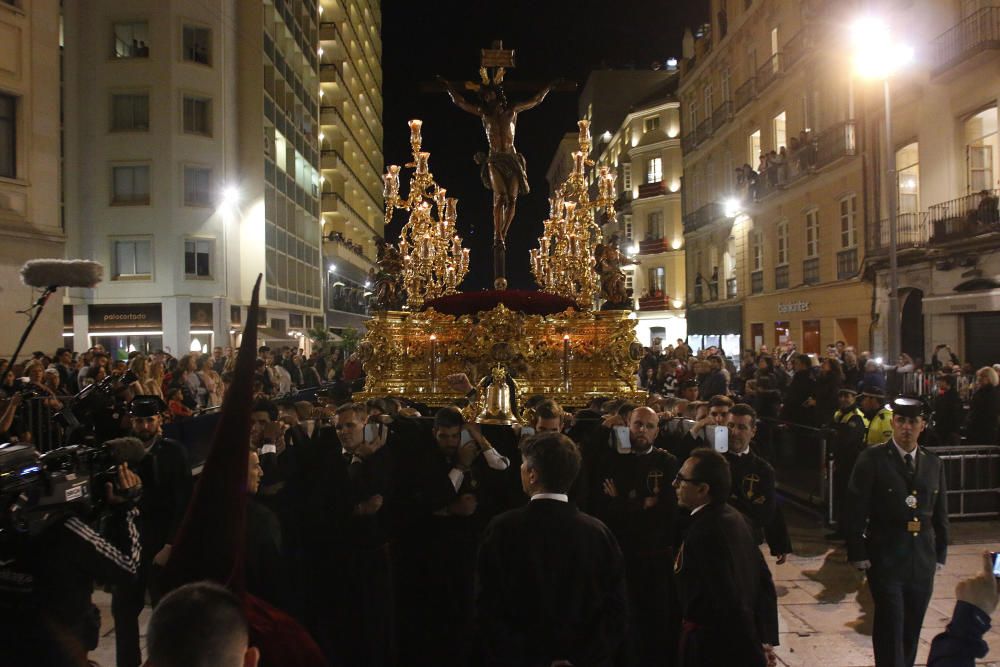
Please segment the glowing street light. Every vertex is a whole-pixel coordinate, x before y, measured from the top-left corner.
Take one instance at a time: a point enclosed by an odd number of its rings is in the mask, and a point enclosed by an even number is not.
[[[725,217],[729,218],[733,218],[740,214],[741,210],[741,205],[739,200],[734,197],[731,197],[724,201],[723,206],[723,212]]]
[[[889,228],[889,245],[888,249],[889,267],[887,334],[888,359],[897,359],[900,353],[899,302],[898,296],[897,225],[898,195],[896,191],[896,157],[892,141],[890,78],[913,60],[913,49],[907,45],[895,40],[887,24],[875,16],[862,16],[852,24],[850,37],[853,53],[853,67],[859,77],[883,81],[885,125],[885,160],[887,167],[887,182],[893,190],[888,198]]]

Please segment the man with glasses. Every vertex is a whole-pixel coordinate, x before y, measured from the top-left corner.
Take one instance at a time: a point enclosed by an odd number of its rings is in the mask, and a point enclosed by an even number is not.
[[[777,627],[776,594],[769,570],[756,544],[748,524],[740,513],[728,504],[732,480],[729,466],[723,454],[703,448],[694,450],[682,466],[673,483],[679,505],[691,512],[691,522],[675,558],[674,573],[682,622],[677,663],[678,667],[705,667],[723,665],[740,665],[746,667],[761,667],[777,664],[769,638],[770,628]]]
[[[948,522],[944,465],[939,458],[918,446],[918,439],[925,426],[922,401],[912,398],[898,398],[893,402],[892,437],[885,443],[867,448],[857,459],[848,485],[847,528],[848,560],[857,568],[866,572],[875,607],[872,639],[876,667],[910,667],[914,664],[922,622],[932,594],[935,571],[944,565],[947,553]]]

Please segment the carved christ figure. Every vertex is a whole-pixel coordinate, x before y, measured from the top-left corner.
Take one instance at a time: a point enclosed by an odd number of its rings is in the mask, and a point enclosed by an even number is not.
[[[491,83],[484,75],[485,84],[479,85],[479,103],[469,102],[451,82],[441,79],[453,103],[461,109],[481,118],[489,144],[489,155],[477,154],[476,160],[481,166],[481,175],[484,185],[493,192],[494,247],[504,247],[507,233],[514,217],[517,196],[529,192],[525,158],[515,150],[514,141],[518,113],[535,107],[543,101],[556,82],[550,83],[528,100],[514,104],[509,104],[503,92],[502,67]]]

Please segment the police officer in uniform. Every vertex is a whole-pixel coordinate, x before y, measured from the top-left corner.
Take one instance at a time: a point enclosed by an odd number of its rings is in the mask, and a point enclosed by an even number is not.
[[[869,446],[883,443],[892,436],[893,429],[892,424],[893,410],[885,404],[885,396],[882,389],[873,385],[864,385],[861,393],[860,408],[869,422],[864,444]]]
[[[838,393],[838,409],[835,413],[830,427],[833,432],[833,458],[834,464],[833,485],[834,518],[837,523],[836,531],[827,535],[827,539],[845,539],[844,524],[844,513],[846,493],[849,479],[858,455],[865,447],[865,440],[870,424],[864,413],[856,403],[857,392],[849,388],[841,388]]]
[[[154,604],[159,600],[153,579],[155,566],[162,567],[169,557],[170,547],[186,511],[192,488],[192,476],[185,449],[180,442],[163,437],[161,430],[161,416],[167,407],[159,396],[137,396],[129,405],[132,435],[142,441],[146,454],[135,467],[143,486],[143,492],[139,504],[139,530],[141,553],[138,575],[134,582],[115,586],[112,597],[112,612],[115,622],[117,667],[138,667],[142,661],[139,640],[138,617],[144,606],[147,588]]]
[[[859,569],[867,572],[868,582],[875,603],[873,641],[876,667],[913,667],[921,626],[932,592],[936,568],[944,564],[947,552],[948,524],[944,466],[939,458],[918,446],[918,439],[925,425],[922,402],[911,398],[898,398],[893,403],[892,436],[888,442],[865,449],[859,456],[849,481],[847,515],[848,560]]]

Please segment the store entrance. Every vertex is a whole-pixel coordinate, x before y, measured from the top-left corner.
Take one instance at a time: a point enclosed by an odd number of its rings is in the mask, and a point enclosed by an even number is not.
[[[122,335],[118,336],[98,334],[91,334],[89,338],[90,346],[102,345],[112,360],[127,360],[129,353],[134,351],[148,356],[158,349],[162,349],[163,343],[163,335]]]

